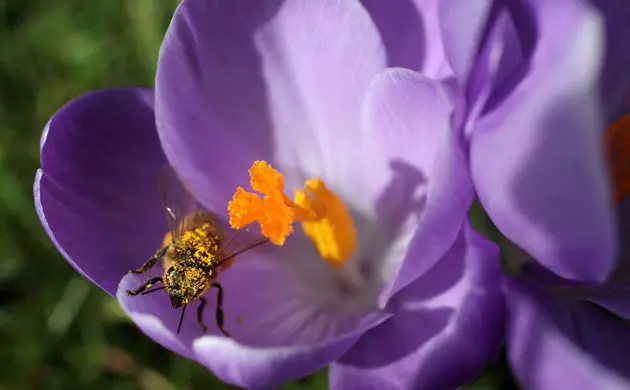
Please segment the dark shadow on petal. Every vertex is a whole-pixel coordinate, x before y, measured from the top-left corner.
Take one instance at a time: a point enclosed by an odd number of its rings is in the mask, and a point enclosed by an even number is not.
[[[421,282],[413,283],[398,293],[398,294],[392,302],[395,306],[397,301],[407,300],[412,301],[424,301],[446,292],[464,278],[466,269],[465,260],[462,252],[459,256],[450,256],[450,259],[443,259],[437,263],[421,277]],[[451,251],[457,251],[459,246],[464,246],[464,239],[461,234],[452,246]]]
[[[391,237],[395,237],[410,214],[414,214],[419,218],[426,204],[426,195],[422,189],[427,183],[426,175],[414,166],[401,160],[396,159],[390,161],[390,167],[393,172],[392,178],[389,183],[376,202],[375,206],[378,218],[384,229]]]
[[[465,256],[452,256],[450,260],[440,261],[416,282],[403,289],[388,302],[387,311],[401,314],[396,315],[380,326],[369,332],[367,341],[362,344],[362,339],[357,343],[342,361],[343,364],[360,366],[366,368],[372,368],[384,366],[403,358],[419,348],[429,340],[444,330],[453,314],[453,310],[445,307],[431,310],[421,309],[413,312],[405,311],[410,309],[402,306],[401,302],[405,301],[414,302],[423,302],[446,292],[458,283],[457,282],[465,277]],[[371,340],[380,338],[387,339],[389,334],[412,335],[407,338],[400,337],[392,338],[391,348],[381,350],[377,353],[368,349],[374,346]],[[464,238],[461,234],[453,247],[463,249]],[[409,318],[417,317],[417,321]]]
[[[502,5],[500,1],[495,5],[497,11],[502,7],[507,10],[517,29],[518,37],[522,47],[524,58],[529,58],[535,50],[538,43],[538,33],[533,12],[529,6],[520,0],[504,0]]]
[[[339,360],[341,364],[369,369],[378,368],[397,361],[415,351],[429,340],[443,332],[453,311],[449,309],[443,308],[428,312],[419,311],[413,314],[407,314],[402,322],[397,320],[397,316],[393,317],[384,324],[370,331],[369,338],[391,339],[390,343],[381,343],[381,348],[375,352],[373,342],[363,342],[362,338],[354,345],[350,351]],[[390,336],[394,334],[400,334],[409,335],[405,338]]]
[[[393,297],[394,316],[373,330],[367,332],[344,357],[339,360],[339,365],[359,373],[374,370],[374,377],[390,374],[401,375],[394,382],[407,384],[403,388],[439,388],[434,384],[440,384],[444,388],[454,388],[473,379],[485,364],[497,356],[502,338],[503,320],[503,298],[500,287],[499,253],[495,244],[483,239],[466,224],[465,231],[461,233],[448,254],[423,276]],[[397,299],[401,304],[395,305]]]
[[[546,364],[555,364],[559,375],[582,375],[571,371],[589,369],[588,375],[596,384],[601,374],[602,383],[606,383],[612,371],[630,380],[630,360],[626,352],[630,347],[630,325],[591,303],[549,295],[533,286],[509,278],[505,283],[508,300],[508,349],[510,360],[521,383],[527,388],[536,383],[540,384],[549,382],[544,373]]]
[[[371,0],[362,0],[363,5],[367,8],[380,33],[387,52],[389,66],[420,70],[424,63],[427,50],[426,46],[424,25],[416,5],[410,0],[395,0],[391,1]]]
[[[575,302],[567,307],[572,311],[569,315],[575,334],[574,340],[585,350],[596,357],[602,366],[621,374],[630,380],[630,360],[627,356],[627,352],[630,348],[630,326],[627,322],[593,304],[584,302]]]
[[[602,93],[603,106],[606,111],[608,120],[619,118],[629,109],[630,87],[630,75],[628,71],[630,67],[630,51],[627,47],[630,43],[630,2],[613,0],[590,0],[590,3],[604,16],[605,44],[604,66],[602,72]]]
[[[617,208],[617,217],[619,236],[619,246],[618,263],[609,281],[615,284],[626,286],[630,289],[630,197],[621,202]]]
[[[527,142],[531,145],[522,152],[526,154],[517,159],[500,152],[508,161],[494,173],[486,171],[485,175],[507,175],[509,181],[491,179],[486,182],[499,183],[498,188],[484,189],[485,195],[480,191],[480,199],[499,229],[510,239],[529,253],[546,267],[563,277],[589,283],[602,281],[609,275],[615,263],[616,229],[608,178],[604,165],[600,135],[601,122],[591,94],[587,91],[579,91],[574,95],[554,96],[545,108],[534,107],[529,125],[538,129],[535,136],[524,136],[507,129],[510,135],[500,136],[492,142]],[[509,192],[501,195],[513,200],[507,203],[498,198],[498,192],[502,187]],[[478,156],[479,160],[491,160],[490,156]],[[525,131],[529,129],[521,124],[521,130]],[[517,151],[523,148],[512,145]]]
[[[496,1],[490,16],[491,21],[488,25],[488,32],[481,47],[487,46],[487,42],[491,35],[490,29],[494,27],[500,17],[506,17],[508,22],[515,30],[516,36],[512,37],[518,42],[506,41],[499,67],[494,79],[489,80],[492,84],[492,90],[483,107],[483,113],[489,112],[496,108],[524,78],[529,73],[531,66],[531,60],[538,42],[538,33],[533,12],[528,6],[517,0]],[[516,47],[519,53],[513,52]]]

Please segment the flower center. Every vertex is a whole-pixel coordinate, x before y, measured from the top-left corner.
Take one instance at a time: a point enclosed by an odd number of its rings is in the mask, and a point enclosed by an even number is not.
[[[321,257],[335,267],[341,267],[352,255],[356,247],[356,231],[351,214],[340,198],[325,186],[323,180],[315,178],[306,181],[303,190],[296,190],[292,201],[284,192],[284,176],[264,161],[255,161],[249,171],[251,188],[264,196],[248,191],[239,186],[228,205],[231,226],[237,230],[257,221],[260,225],[262,234],[275,244],[281,246],[285,243],[286,238],[293,232],[293,223],[300,222],[305,235],[312,241]]]
[[[606,145],[609,162],[609,166],[615,191],[615,199],[618,204],[630,194],[630,114],[629,114],[611,124],[606,133]]]

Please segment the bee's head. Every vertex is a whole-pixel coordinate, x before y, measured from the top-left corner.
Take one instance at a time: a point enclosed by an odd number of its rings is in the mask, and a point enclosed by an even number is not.
[[[208,288],[210,284],[210,278],[203,272],[205,271],[193,267],[173,266],[167,271],[166,278],[166,282],[168,294],[173,308],[179,308],[200,297]]]
[[[187,304],[188,300],[181,294],[179,292],[169,288],[168,291],[171,304],[173,308],[179,308],[186,304]]]

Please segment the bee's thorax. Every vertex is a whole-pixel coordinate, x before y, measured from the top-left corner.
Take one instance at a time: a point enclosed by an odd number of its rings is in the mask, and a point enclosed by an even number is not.
[[[217,274],[219,243],[220,239],[215,229],[209,224],[205,223],[198,226],[182,232],[175,242],[171,243],[164,260],[165,270],[164,281],[168,291],[173,308],[188,304],[203,295],[212,284]]]

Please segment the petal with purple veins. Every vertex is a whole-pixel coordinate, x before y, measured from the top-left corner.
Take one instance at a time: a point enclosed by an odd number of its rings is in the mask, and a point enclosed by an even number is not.
[[[475,379],[486,363],[497,357],[501,343],[503,324],[503,301],[500,280],[499,252],[497,246],[479,235],[466,223],[453,246],[440,262],[425,274],[392,298],[392,305],[399,309],[393,317],[374,329],[367,332],[347,354],[331,366],[331,385],[332,389],[395,388],[433,389],[454,388]]]
[[[240,1],[202,1],[188,0],[179,5],[161,50],[156,81],[156,114],[160,137],[169,160],[206,207],[222,212],[236,187],[247,182],[247,170],[255,159],[264,159],[285,169],[287,188],[300,187],[304,179],[317,175],[333,186],[364,173],[359,168],[346,154],[355,149],[360,129],[360,113],[361,97],[373,74],[386,66],[386,55],[377,30],[365,9],[356,1],[315,2],[308,0],[268,0],[251,3]]]
[[[163,236],[167,229],[158,192],[158,170],[167,164],[158,140],[153,111],[153,90],[139,88],[122,88],[92,92],[81,96],[64,105],[49,121],[42,137],[41,150],[41,169],[36,176],[34,191],[37,213],[46,231],[59,250],[78,271],[113,296],[121,277],[130,269],[143,264],[159,247]]]

